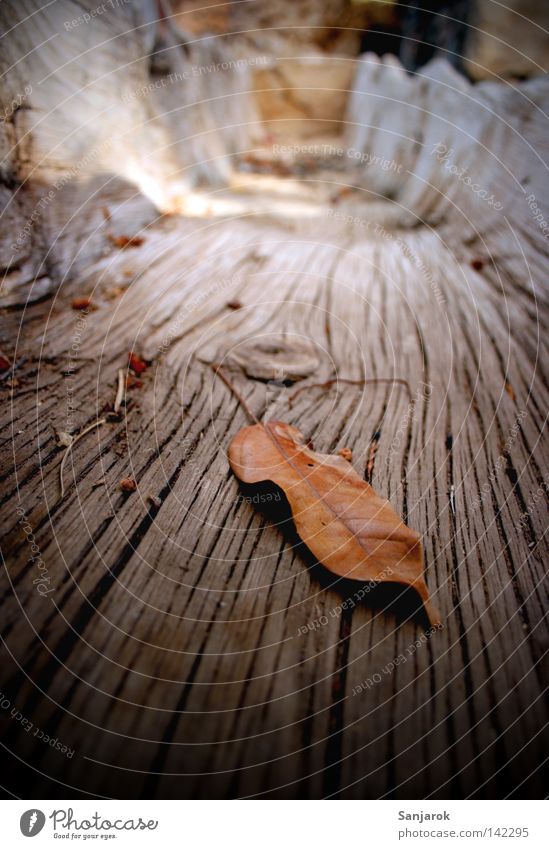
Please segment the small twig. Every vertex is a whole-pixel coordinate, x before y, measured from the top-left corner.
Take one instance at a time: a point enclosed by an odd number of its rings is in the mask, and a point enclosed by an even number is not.
[[[114,413],[117,414],[119,413],[121,406],[124,400],[125,388],[125,374],[124,369],[118,369],[118,385],[117,392],[114,404]]]
[[[456,516],[455,501],[455,486],[453,483],[450,488],[450,495],[449,497],[451,510],[454,517]]]
[[[3,380],[7,378],[12,375],[15,371],[17,369],[27,361],[27,357],[22,357],[20,360],[12,364],[6,371],[1,374],[0,380]]]
[[[7,368],[10,368],[13,364],[10,358],[6,355],[2,349],[0,349],[0,358],[1,358],[7,362],[8,364]]]
[[[73,439],[71,443],[67,448],[63,457],[60,468],[60,478],[61,498],[64,498],[65,491],[63,477],[64,468],[69,455],[72,449],[77,442],[91,430],[106,423],[106,418],[103,418],[92,423],[77,435]]]
[[[210,363],[211,367],[215,375],[219,376],[235,397],[243,408],[251,421],[252,421],[256,424],[260,424],[260,422],[247,403],[223,370],[221,364],[217,363]]]
[[[294,400],[301,392],[315,388],[330,388],[332,385],[341,383],[349,385],[362,386],[374,384],[389,383],[399,384],[405,387],[408,393],[410,401],[412,400],[412,395],[410,387],[408,383],[405,379],[395,378],[376,378],[355,380],[342,378],[334,378],[323,383],[316,383],[305,385],[296,390],[288,399],[288,404],[291,409]]]

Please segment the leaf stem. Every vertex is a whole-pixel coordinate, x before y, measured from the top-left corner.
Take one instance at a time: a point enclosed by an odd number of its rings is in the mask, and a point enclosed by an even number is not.
[[[250,420],[256,424],[262,424],[253,412],[243,397],[230,379],[223,370],[221,364],[215,362],[210,364],[211,367],[214,372],[225,384],[245,411]]]

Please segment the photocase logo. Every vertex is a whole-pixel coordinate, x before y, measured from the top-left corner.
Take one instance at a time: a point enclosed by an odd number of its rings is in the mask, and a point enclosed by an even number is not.
[[[20,827],[22,834],[28,837],[32,837],[38,834],[44,827],[46,818],[43,812],[37,809],[30,809],[22,814],[20,821]]]

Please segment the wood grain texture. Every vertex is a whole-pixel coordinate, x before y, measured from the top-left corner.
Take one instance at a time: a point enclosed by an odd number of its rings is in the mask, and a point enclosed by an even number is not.
[[[482,185],[503,204],[497,211],[446,172],[431,151],[439,130],[422,140],[406,127],[397,158],[406,160],[396,195],[381,171],[364,168],[363,179],[336,167],[285,183],[270,194],[234,177],[232,191],[204,193],[196,217],[161,216],[130,182],[71,182],[51,210],[51,296],[2,314],[1,346],[19,367],[1,386],[2,514],[2,697],[34,726],[30,732],[9,710],[0,710],[6,792],[35,798],[114,797],[482,798],[543,796],[547,737],[547,586],[545,582],[547,511],[546,379],[547,243],[526,199],[531,190],[543,209],[547,185],[546,82],[514,89],[483,88],[493,113],[462,142],[452,130],[456,150],[488,151]],[[323,571],[268,509],[259,510],[228,469],[227,446],[246,421],[245,413],[208,364],[232,359],[234,381],[258,417],[281,418],[298,427],[322,453],[352,447],[354,466],[423,538],[428,586],[445,626],[428,636],[410,598],[380,587],[356,599],[357,586]],[[313,347],[319,366],[293,388],[333,379],[400,378],[411,384],[413,403],[395,384],[302,390],[290,407],[290,390],[280,381],[263,382],[237,368],[250,344],[290,350],[296,339]],[[61,500],[59,431],[80,431],[108,412],[131,349],[150,362],[140,386],[128,386],[124,415],[93,430],[74,446],[66,466],[66,496]],[[358,151],[380,151],[383,145],[365,132],[344,142]],[[141,246],[118,250],[108,236],[127,232],[145,237]],[[411,94],[427,103],[441,83],[424,77]],[[375,70],[377,91],[392,91],[394,70],[384,65]],[[91,294],[94,308],[84,313],[70,309],[73,298]],[[41,740],[37,728],[75,753],[70,758]],[[137,493],[124,495],[118,482],[129,475],[137,479]],[[379,124],[356,95],[365,127]],[[355,190],[337,204],[326,201],[348,184]]]
[[[97,272],[96,311],[82,317],[67,308],[74,288],[30,309],[18,353],[27,357],[11,400],[3,408],[6,568],[3,613],[5,692],[23,714],[77,751],[70,761],[10,725],[5,730],[19,758],[55,778],[33,776],[37,792],[175,796],[182,795],[479,795],[539,793],[545,684],[541,664],[547,649],[543,555],[547,474],[541,443],[547,399],[534,323],[526,320],[531,294],[518,285],[506,259],[473,273],[465,246],[436,252],[446,304],[438,306],[418,269],[404,258],[394,239],[383,246],[352,230],[332,235],[327,217],[319,240],[308,222],[180,221],[154,225],[142,248],[113,253]],[[415,398],[412,411],[405,394],[390,386],[303,391],[288,412],[285,389],[237,375],[238,385],[258,414],[285,415],[326,453],[351,445],[355,467],[364,472],[376,444],[371,483],[424,538],[428,581],[446,626],[408,654],[424,630],[405,606],[376,592],[343,610],[356,587],[335,582],[244,498],[227,465],[229,440],[245,422],[243,411],[200,358],[213,349],[217,358],[252,337],[291,340],[291,333],[313,340],[320,352],[319,378],[399,375],[409,381]],[[69,492],[60,502],[55,429],[63,430],[71,397],[77,431],[94,420],[114,397],[117,369],[125,366],[129,347],[153,360],[122,421],[100,427],[77,444],[67,468]],[[39,596],[17,505],[25,512],[55,590],[48,597]],[[142,271],[117,301],[101,300],[127,263]],[[403,237],[416,255],[432,261],[432,235],[411,230]],[[131,473],[139,483],[136,495],[123,496],[117,482]],[[82,351],[70,366],[71,343],[80,331]],[[194,292],[209,295],[177,317]],[[389,674],[381,671],[402,653],[408,658]],[[234,313],[225,304],[236,297],[244,306]],[[507,298],[493,296],[502,280]],[[464,280],[470,284],[469,303],[464,303]]]

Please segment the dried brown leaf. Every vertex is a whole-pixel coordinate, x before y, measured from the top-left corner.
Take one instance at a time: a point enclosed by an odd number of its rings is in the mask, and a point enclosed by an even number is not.
[[[423,550],[419,534],[407,527],[397,515],[390,504],[359,476],[347,459],[337,455],[320,454],[311,450],[299,430],[280,420],[245,427],[235,436],[229,448],[229,462],[234,473],[242,481],[249,484],[271,481],[285,491],[299,536],[319,561],[332,572],[345,578],[363,581],[388,581],[413,587],[421,598],[432,625],[440,622],[439,614],[431,603],[423,574]]]

